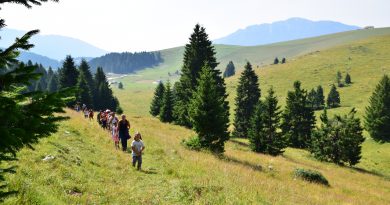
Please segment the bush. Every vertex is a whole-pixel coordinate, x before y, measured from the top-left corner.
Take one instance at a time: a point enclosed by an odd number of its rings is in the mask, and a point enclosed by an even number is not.
[[[300,168],[296,168],[294,172],[294,176],[297,178],[300,178],[306,181],[310,181],[309,182],[322,184],[328,186],[329,186],[329,182],[328,181],[320,172],[312,170],[307,170]]]
[[[120,115],[123,114],[123,110],[119,105],[116,110],[116,113]]]
[[[201,150],[202,147],[199,139],[197,136],[193,136],[195,137],[192,137],[187,140],[183,139],[182,144],[186,146],[189,149],[198,151]]]

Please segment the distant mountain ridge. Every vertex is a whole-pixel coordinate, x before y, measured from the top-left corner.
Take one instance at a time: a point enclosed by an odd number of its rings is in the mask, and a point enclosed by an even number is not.
[[[99,57],[109,52],[99,48],[81,40],[69,37],[57,35],[43,35],[39,34],[32,37],[30,42],[36,46],[29,51],[50,58],[60,61],[64,59],[67,55],[71,55],[74,57],[81,57],[85,56],[92,57]],[[7,47],[14,42],[16,37],[20,37],[26,33],[25,31],[4,28],[0,32],[1,39],[0,42],[0,47]]]
[[[244,29],[240,29],[233,33],[225,37],[217,39],[212,42],[215,44],[221,44],[234,45],[249,46],[262,45],[280,42],[300,39],[336,33],[360,29],[360,27],[356,26],[348,25],[341,23],[333,21],[313,21],[301,18],[291,18],[284,21],[278,21],[270,24],[268,23],[257,25],[248,26]]]

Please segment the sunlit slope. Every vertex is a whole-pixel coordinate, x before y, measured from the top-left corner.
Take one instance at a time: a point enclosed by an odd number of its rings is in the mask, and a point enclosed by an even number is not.
[[[220,63],[219,68],[224,69],[228,62],[231,60],[235,63],[237,69],[241,69],[248,59],[255,67],[267,65],[272,63],[275,57],[283,58],[286,57],[288,62],[300,55],[341,45],[348,44],[355,41],[371,37],[386,35],[390,35],[390,28],[377,28],[379,29],[363,30],[358,30],[333,34],[329,35],[285,42],[259,46],[242,46],[220,45],[216,45],[217,59]],[[160,51],[164,60],[164,61],[160,66],[142,71],[144,78],[148,79],[155,80],[161,77],[165,79],[168,75],[167,72],[173,72],[181,69],[184,47],[177,47]]]

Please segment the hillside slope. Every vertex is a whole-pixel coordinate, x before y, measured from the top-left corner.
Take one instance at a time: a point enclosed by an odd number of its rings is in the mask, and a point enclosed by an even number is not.
[[[220,63],[218,68],[224,70],[229,61],[232,60],[236,66],[236,69],[241,69],[245,65],[246,61],[250,61],[254,66],[254,67],[267,65],[272,63],[275,57],[283,58],[284,56],[289,61],[301,55],[319,50],[323,50],[337,46],[351,43],[355,41],[362,40],[367,38],[386,35],[390,35],[390,28],[377,28],[379,29],[365,30],[360,30],[345,32],[317,37],[272,44],[260,46],[247,46],[215,45],[217,54],[217,59]],[[181,69],[184,47],[177,47],[175,48],[161,50],[161,55],[164,60],[163,63],[156,67],[148,69],[145,72],[144,77],[154,81],[160,77],[166,78],[168,72],[173,72]]]
[[[242,203],[253,204],[381,204],[390,203],[389,198],[390,182],[379,176],[362,171],[319,162],[311,159],[305,151],[288,149],[284,156],[272,157],[251,152],[245,142],[234,140],[228,143],[224,157],[220,158],[209,153],[191,151],[184,148],[180,143],[182,139],[194,134],[190,131],[174,125],[162,124],[158,120],[147,117],[133,116],[130,119],[134,128],[142,133],[147,147],[144,156],[144,171],[138,172],[130,166],[130,155],[114,149],[112,142],[105,131],[101,130],[95,122],[89,122],[78,113],[68,111],[71,120],[63,123],[58,133],[40,142],[34,150],[24,149],[18,155],[20,160],[15,164],[19,166],[17,174],[7,176],[11,187],[20,191],[19,195],[9,198],[4,204],[181,204],[238,204]],[[292,171],[298,167],[314,169],[322,172],[330,182],[330,187],[310,183],[292,178]],[[47,154],[56,157],[50,161],[42,161]]]
[[[348,25],[337,22],[331,21],[312,21],[307,19],[299,18],[291,18],[289,19],[275,22],[249,26],[243,29],[240,29],[233,33],[219,39],[212,41],[216,44],[221,44],[236,45],[249,46],[262,45],[286,41],[306,38],[353,30],[359,29],[359,27],[355,26]]]

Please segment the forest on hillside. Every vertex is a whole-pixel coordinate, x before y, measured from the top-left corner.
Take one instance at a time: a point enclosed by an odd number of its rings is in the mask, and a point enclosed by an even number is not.
[[[121,74],[132,73],[136,71],[141,70],[145,68],[157,66],[159,63],[163,62],[160,52],[137,52],[133,53],[129,52],[124,52],[122,53],[110,53],[100,57],[92,59],[89,63],[93,72],[95,72],[98,67],[103,67],[105,72],[116,73]]]

